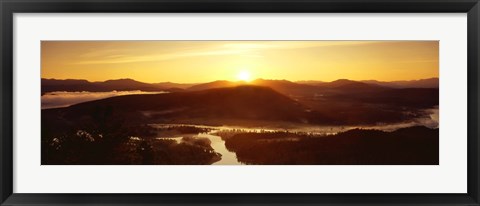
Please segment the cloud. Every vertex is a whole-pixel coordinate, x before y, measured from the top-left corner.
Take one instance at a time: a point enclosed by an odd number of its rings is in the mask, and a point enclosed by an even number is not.
[[[180,58],[192,57],[203,56],[214,56],[229,55],[245,53],[247,51],[235,49],[221,49],[219,50],[198,51],[184,52],[174,52],[165,54],[159,53],[161,54],[141,54],[137,55],[133,54],[129,55],[112,55],[101,57],[92,58],[92,60],[85,60],[74,63],[76,64],[108,64],[129,63],[140,62],[159,61],[163,61],[175,59]]]
[[[157,52],[149,50],[148,51],[129,48],[98,50],[92,51],[79,56],[82,60],[73,63],[76,64],[108,64],[131,63],[139,62],[162,61],[183,58],[206,56],[243,55],[258,58],[263,56],[257,52],[274,49],[278,50],[285,49],[300,49],[331,46],[348,46],[365,44],[373,42],[357,41],[318,41],[314,42],[310,41],[261,41],[257,42],[251,41],[246,42],[238,41],[240,42],[231,41],[229,42],[213,42],[208,46],[203,45],[188,49],[176,48],[175,47],[170,51]]]

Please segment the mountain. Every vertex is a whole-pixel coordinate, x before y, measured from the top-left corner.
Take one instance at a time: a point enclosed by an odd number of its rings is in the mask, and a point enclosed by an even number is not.
[[[404,81],[384,82],[373,80],[359,81],[355,81],[344,79],[340,79],[332,82],[310,81],[303,81],[293,82],[286,80],[273,80],[259,79],[249,82],[238,81],[236,82],[221,80],[206,83],[192,84],[184,84],[169,82],[153,83],[153,84],[136,81],[132,79],[123,79],[109,80],[102,82],[90,82],[86,80],[76,79],[67,79],[63,80],[51,79],[42,79],[42,94],[54,91],[79,91],[106,92],[115,90],[120,91],[142,90],[143,91],[168,91],[172,92],[187,91],[197,91],[216,88],[232,87],[244,85],[253,85],[269,87],[281,93],[291,97],[298,96],[309,96],[335,94],[341,93],[344,94],[382,91],[388,88],[438,88],[438,78],[424,79],[420,80]]]
[[[150,84],[136,81],[132,79],[118,79],[116,80],[109,80],[102,82],[93,82],[94,85],[98,86],[98,87],[109,91],[116,90],[125,91],[134,90],[151,91],[155,91],[164,90],[167,88],[160,87]]]
[[[395,88],[439,88],[439,79],[437,78],[430,78],[428,79],[413,80],[407,81],[394,81],[388,82],[373,80],[365,80],[361,82],[372,84],[388,87]]]
[[[368,83],[368,82],[355,81],[346,79],[339,79],[331,82],[311,81],[301,81],[297,83],[302,84],[319,87],[334,89],[380,89],[385,88],[381,85]]]
[[[90,83],[89,81],[80,79],[66,79],[62,80],[54,79],[48,79],[42,78],[41,81],[42,85],[59,86],[63,85],[67,86],[74,85],[85,85]]]
[[[354,84],[358,84],[359,82],[354,81],[346,79],[340,79],[330,82],[326,82],[318,84],[316,85],[319,86],[325,86],[333,88],[340,87],[347,85]]]
[[[152,122],[164,122],[188,120],[193,118],[208,119],[258,120],[267,121],[305,122],[309,115],[304,106],[293,100],[267,87],[255,86],[236,86],[238,87],[221,88],[198,91],[143,95],[134,95],[120,96],[77,104],[69,107],[58,109],[43,110],[42,115],[51,116],[56,114],[60,114],[70,120],[76,119],[79,121],[83,118],[90,116],[92,118],[103,111],[112,111],[117,115],[128,117],[129,121],[142,120]]]
[[[197,85],[199,83],[183,83],[165,82],[162,82],[158,83],[153,83],[153,85],[155,85],[159,87],[175,89],[182,89],[180,90],[186,89],[193,86]]]
[[[70,91],[68,92],[78,91],[103,92],[114,91],[112,90],[123,91],[139,90],[146,91],[163,91],[168,90],[168,88],[153,84],[144,83],[130,79],[125,79],[109,80],[102,82],[91,82],[86,80],[68,79],[63,80],[53,79],[46,79],[42,78],[41,81],[42,94],[47,92],[60,91]]]
[[[285,80],[271,80],[257,79],[249,84],[269,87],[283,94],[290,96],[299,97],[308,97],[320,95],[330,95],[359,93],[372,92],[376,92],[383,91],[389,89],[382,86],[349,80],[345,79],[341,79],[331,82],[318,82],[315,84],[302,84],[297,82],[293,82]]]
[[[412,88],[402,89],[388,88],[362,83],[341,80],[333,83],[322,86],[303,85],[283,80],[258,80],[246,85],[237,86],[225,81],[219,81],[201,86],[228,86],[226,87],[200,90],[199,85],[194,85],[199,91],[191,91],[175,92],[159,94],[145,94],[121,96],[81,103],[64,108],[42,110],[42,117],[46,118],[44,122],[52,121],[61,124],[66,119],[77,122],[89,121],[99,115],[106,114],[115,114],[131,122],[170,123],[228,124],[239,125],[238,121],[245,121],[253,123],[258,121],[271,122],[306,123],[313,124],[336,125],[375,124],[380,123],[399,122],[425,115],[420,111],[438,105],[438,89],[432,88]],[[287,95],[302,93],[309,94],[304,96]],[[310,92],[317,92],[322,94],[312,96]],[[362,92],[362,87],[368,88],[368,92]],[[259,84],[266,86],[252,85]]]
[[[269,87],[283,94],[290,96],[312,96],[320,92],[322,88],[315,86],[295,83],[287,80],[272,80],[259,79],[252,81],[250,84],[262,86]]]
[[[241,81],[235,82],[223,80],[200,84],[191,87],[186,90],[191,91],[196,91],[215,88],[220,88],[240,86],[244,85],[257,86],[268,87],[278,92],[288,96],[311,96],[319,92],[322,88],[315,86],[303,84],[296,83],[286,80],[275,80],[257,79],[250,82],[245,82]]]
[[[42,94],[46,92],[57,91],[93,91],[98,90],[98,88],[90,82],[86,80],[72,79],[59,80],[55,79],[46,79],[42,78],[41,81],[41,86]]]
[[[327,82],[311,80],[307,81],[298,81],[294,83],[296,83],[310,85],[315,86],[319,86],[331,84],[344,84],[350,82],[357,82],[386,87],[395,88],[438,88],[439,86],[439,79],[437,78],[431,78],[427,79],[423,79],[406,81],[386,81],[368,80],[354,81],[345,79],[341,79],[331,82]]]
[[[301,81],[297,81],[294,83],[303,84],[312,85],[314,86],[320,84],[325,83],[324,81],[308,80],[305,80]]]
[[[257,79],[248,83],[244,82],[233,82],[224,80],[195,85],[186,89],[189,91],[198,91],[207,89],[218,88],[233,87],[243,85],[251,85],[269,87],[276,91],[292,98],[320,96],[335,96],[339,95],[343,96],[350,95],[354,96],[370,94],[376,94],[380,92],[387,93],[396,89],[411,88],[405,85],[416,85],[420,88],[430,88],[426,85],[431,85],[431,82],[435,82],[435,80],[421,80],[413,82],[407,81],[394,83],[386,82],[382,83],[367,81],[356,81],[345,79],[341,79],[330,82],[309,81],[309,84],[305,84],[297,82],[293,82],[286,80],[275,80]],[[401,83],[404,86],[400,86]]]
[[[206,83],[200,84],[195,85],[188,88],[189,91],[197,91],[201,90],[218,88],[231,87],[239,86],[240,85],[244,84],[246,83],[238,82],[234,82],[223,80],[219,80],[215,81]]]
[[[383,86],[382,86],[374,84],[370,84],[362,82],[355,81],[344,79],[340,79],[338,80],[318,85],[319,86],[326,87],[331,89],[335,89],[337,92],[346,93],[358,93],[373,92],[377,92],[386,90],[390,89]]]
[[[410,107],[417,108],[429,108],[439,105],[439,92],[438,88],[398,88],[379,92],[372,95],[364,95],[358,99],[361,101],[380,103],[388,105],[394,105]]]

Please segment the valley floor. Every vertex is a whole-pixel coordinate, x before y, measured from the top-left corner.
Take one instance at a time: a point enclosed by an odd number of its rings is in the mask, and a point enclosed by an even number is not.
[[[438,165],[438,129],[421,126],[415,126],[388,131],[383,131],[376,129],[347,129],[338,133],[306,132],[282,129],[202,126],[170,124],[154,124],[130,129],[139,136],[128,136],[116,140],[110,135],[81,130],[67,136],[44,139],[42,150],[42,164],[77,164],[86,165],[105,164],[109,165],[146,164],[188,165],[208,164],[232,165],[239,164],[282,165]]]

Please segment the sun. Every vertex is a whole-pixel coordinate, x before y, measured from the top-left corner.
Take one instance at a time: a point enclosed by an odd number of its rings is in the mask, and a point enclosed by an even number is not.
[[[251,76],[250,72],[246,70],[243,70],[239,72],[237,76],[237,78],[238,80],[247,82],[251,81]]]

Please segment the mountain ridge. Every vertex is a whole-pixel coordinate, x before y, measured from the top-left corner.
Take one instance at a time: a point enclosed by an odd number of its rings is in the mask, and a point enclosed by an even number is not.
[[[65,108],[48,109],[42,110],[42,114],[47,118],[60,114],[67,119],[81,121],[86,117],[93,118],[100,111],[113,111],[113,113],[127,117],[132,121],[165,122],[187,120],[195,118],[212,119],[248,120],[269,121],[278,121],[295,122],[300,123],[308,120],[308,113],[305,106],[283,95],[268,87],[254,86],[241,86],[226,88],[219,88],[197,91],[142,95],[130,95],[113,97],[76,104]]]
[[[393,82],[382,82],[374,80],[362,81],[357,81],[345,79],[341,79],[330,82],[323,82],[312,84],[306,84],[284,80],[279,80],[257,79],[249,82],[241,81],[237,81],[219,80],[205,83],[191,84],[186,84],[169,82],[157,83],[144,83],[128,78],[123,79],[116,79],[99,82],[90,82],[86,80],[78,79],[68,79],[64,80],[50,79],[42,79],[42,95],[48,92],[59,91],[75,92],[80,91],[98,92],[121,91],[128,91],[137,90],[151,92],[161,91],[172,92],[178,92],[197,91],[216,88],[234,87],[238,86],[247,85],[270,87],[276,91],[293,98],[298,97],[309,97],[339,95],[343,94],[352,95],[371,93],[376,93],[384,91],[392,91],[396,89],[413,88],[417,87],[407,85],[415,85],[419,88],[427,88],[438,89],[438,87],[430,86],[438,84],[438,78],[433,78],[421,80]]]

